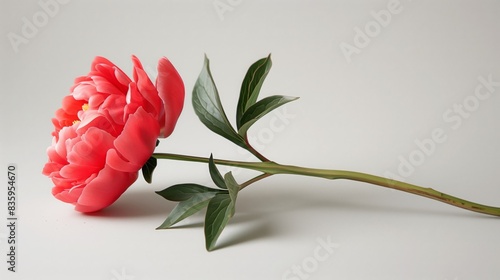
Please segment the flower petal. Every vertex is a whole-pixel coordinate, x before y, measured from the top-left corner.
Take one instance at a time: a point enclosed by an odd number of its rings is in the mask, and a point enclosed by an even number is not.
[[[141,94],[145,101],[143,103],[144,109],[148,112],[158,117],[162,109],[162,100],[159,98],[157,89],[155,87],[144,70],[142,65],[136,56],[132,56],[132,60],[134,65],[133,74],[134,81],[136,82],[138,90]]]
[[[111,167],[117,170],[125,172],[137,172],[146,162],[151,156],[156,146],[156,141],[159,134],[159,126],[155,118],[149,114],[141,107],[132,115],[129,118],[123,129],[122,133],[118,136],[114,142],[115,149],[108,150],[107,162]]]
[[[102,113],[95,111],[87,111],[82,114],[82,121],[78,125],[77,132],[82,135],[92,128],[98,128],[107,132],[114,136],[115,130],[111,121],[107,116]]]
[[[159,60],[158,67],[158,76],[156,81],[156,85],[159,95],[163,102],[164,110],[164,117],[160,121],[161,128],[160,137],[164,138],[169,136],[173,131],[183,108],[185,92],[184,84],[178,72],[169,60],[165,56]]]
[[[52,190],[52,194],[58,199],[64,202],[69,203],[76,203],[76,202],[82,193],[83,187],[76,188],[70,189],[58,186],[54,186]]]
[[[107,132],[96,127],[91,127],[81,136],[81,140],[73,146],[67,157],[68,162],[72,164],[76,164],[84,166],[89,166],[101,169],[105,164],[107,151],[113,147],[113,143],[115,139],[112,135]]]
[[[138,177],[138,172],[131,173],[118,171],[112,168],[107,164],[99,173],[97,177],[96,177],[84,187],[76,203],[75,211],[84,212],[86,213],[98,211],[110,205],[118,199]]]
[[[122,93],[125,92],[128,85],[131,81],[129,77],[117,66],[106,58],[97,56],[94,60],[92,64],[91,71],[88,76],[90,77],[95,76],[101,76],[116,86]]]

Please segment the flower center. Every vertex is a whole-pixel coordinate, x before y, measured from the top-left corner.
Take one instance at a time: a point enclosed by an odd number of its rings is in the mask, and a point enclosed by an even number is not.
[[[88,103],[86,103],[82,105],[82,109],[84,112],[88,110],[89,108],[89,107]],[[78,123],[82,120],[76,119],[78,120],[74,120],[72,123],[73,125]]]

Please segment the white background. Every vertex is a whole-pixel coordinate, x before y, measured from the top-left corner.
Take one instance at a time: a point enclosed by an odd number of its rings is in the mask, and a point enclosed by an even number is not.
[[[183,181],[210,184],[205,164],[160,161],[152,186],[140,179],[113,205],[98,215],[82,215],[50,195],[51,181],[41,174],[51,140],[51,119],[76,77],[86,74],[95,55],[105,56],[131,75],[130,55],[136,54],[147,68],[154,69],[160,56],[167,56],[175,65],[186,84],[186,103],[175,133],[158,147],[158,151],[248,160],[233,144],[213,134],[198,121],[190,102],[191,92],[206,53],[211,61],[212,71],[229,118],[233,120],[241,80],[252,62],[272,53],[273,67],[264,85],[261,96],[280,94],[302,97],[256,124],[250,131],[263,154],[278,162],[312,167],[355,170],[383,176],[389,172],[397,175],[402,162],[419,153],[415,141],[430,138],[434,129],[441,129],[447,139],[426,156],[414,158],[413,170],[403,176],[406,181],[485,204],[500,205],[499,171],[500,163],[500,86],[487,98],[474,103],[474,92],[480,76],[500,82],[499,2],[495,1],[347,1],[228,1],[62,1],[45,12],[38,1],[1,1],[1,39],[0,166],[5,170],[10,162],[18,165],[18,260],[16,273],[8,272],[6,262],[0,263],[1,279],[101,279],[105,280],[204,279],[391,279],[438,280],[497,279],[500,274],[500,220],[419,197],[362,183],[284,176],[272,177],[251,186],[239,195],[236,214],[220,237],[217,250],[209,253],[204,250],[202,214],[192,217],[173,230],[155,231],[175,204],[162,199],[153,192]],[[7,227],[0,226],[0,260],[7,259]],[[472,110],[459,124],[453,107],[466,101]],[[388,9],[388,4],[398,8],[382,26],[372,16]],[[368,42],[355,41],[356,29],[372,28]],[[6,189],[0,192],[2,218],[6,222]],[[345,56],[340,45],[359,46],[357,53]],[[38,23],[36,30],[23,34],[24,25]],[[319,240],[336,244],[330,251],[323,249]],[[236,179],[242,181],[252,174],[239,172]],[[12,33],[25,39],[13,44]],[[442,115],[455,116],[454,121],[446,120]]]

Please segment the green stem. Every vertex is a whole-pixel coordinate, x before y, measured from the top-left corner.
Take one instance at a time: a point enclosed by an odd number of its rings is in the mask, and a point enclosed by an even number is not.
[[[247,145],[247,150],[250,152],[260,160],[264,162],[266,162],[271,161],[268,159],[263,155],[259,152],[253,148],[249,142],[247,137],[245,137],[245,142]]]
[[[214,159],[215,164],[231,166],[259,171],[265,173],[247,182],[246,186],[256,181],[275,174],[288,174],[309,176],[330,179],[344,179],[351,180],[373,184],[388,188],[406,192],[429,198],[461,208],[472,211],[495,216],[500,216],[500,208],[475,203],[437,191],[431,188],[425,188],[403,182],[364,173],[340,170],[332,170],[308,168],[288,165],[282,165],[271,161],[263,162],[244,162],[218,159]],[[158,159],[165,159],[185,161],[208,163],[208,158],[175,154],[161,153],[156,153],[152,156]]]
[[[249,185],[254,183],[265,178],[266,178],[273,175],[268,173],[264,173],[251,179],[245,182],[240,185],[240,190],[241,190]]]

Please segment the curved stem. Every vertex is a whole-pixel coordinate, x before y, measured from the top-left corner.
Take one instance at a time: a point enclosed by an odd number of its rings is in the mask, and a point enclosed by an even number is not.
[[[309,176],[330,179],[345,179],[368,183],[388,188],[406,192],[429,198],[461,208],[472,211],[495,216],[500,216],[500,208],[475,203],[437,191],[431,188],[426,188],[410,184],[373,175],[358,172],[339,170],[332,170],[309,168],[287,165],[282,165],[271,161],[261,162],[244,162],[218,159],[214,159],[215,164],[231,166],[259,171],[265,173],[245,183],[245,187],[254,181],[260,180],[269,176],[276,174],[288,174]],[[165,159],[209,163],[207,158],[174,154],[156,153],[152,156],[159,159]]]
[[[245,142],[248,149],[248,151],[249,151],[260,160],[264,162],[266,162],[271,161],[267,158],[259,152],[253,148],[249,142],[247,137],[245,137]]]
[[[265,178],[272,176],[273,175],[268,173],[264,173],[251,179],[245,182],[240,185],[240,191],[249,185]]]

